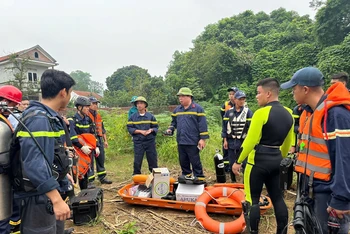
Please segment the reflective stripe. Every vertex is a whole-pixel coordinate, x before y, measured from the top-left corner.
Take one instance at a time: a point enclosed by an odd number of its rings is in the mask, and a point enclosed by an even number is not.
[[[106,171],[101,171],[103,172],[97,172],[97,175],[102,175],[106,174]]]
[[[70,138],[71,140],[76,139],[79,137],[76,135],[74,136],[73,136]]]
[[[223,120],[225,120],[226,121],[230,119],[228,118],[223,118]]]
[[[179,113],[172,114],[172,116],[187,115],[192,115],[201,116],[205,116],[205,113],[190,112],[177,112]]]
[[[83,125],[77,124],[75,125],[79,128],[88,128],[91,126],[89,125]]]
[[[350,137],[350,130],[348,129],[335,129],[335,131],[333,132],[329,132],[328,131],[327,136],[325,135],[327,134],[323,133],[324,137],[327,137],[329,138],[327,139],[335,139],[337,137]]]
[[[159,124],[155,121],[129,121],[131,122],[127,122],[127,124]]]
[[[225,227],[225,223],[220,223],[219,226],[219,234],[224,234],[225,232],[224,233]]]
[[[223,187],[223,192],[222,190],[223,196],[227,197],[227,188],[225,187]]]
[[[308,154],[316,157],[324,159],[329,160],[329,158],[330,158],[328,153],[324,153],[309,149]],[[302,153],[306,154],[307,148],[303,148],[305,149],[300,150],[300,153]]]
[[[195,206],[201,206],[206,207],[206,204],[203,202],[197,202],[196,201]]]
[[[219,110],[224,111],[226,110],[222,108]]]
[[[59,132],[52,132],[44,131],[30,132],[32,133],[34,137],[59,137],[66,134],[65,133],[64,130],[60,130]],[[24,131],[19,131],[16,136],[19,137],[31,137],[29,133]]]
[[[88,180],[96,178],[95,177],[95,175],[91,175],[93,176],[88,177]]]
[[[321,144],[326,146],[326,141],[322,138],[321,138],[310,136],[311,142],[318,143],[316,144]],[[302,134],[301,137],[302,140],[308,140],[309,136],[308,134]]]
[[[307,167],[306,168],[312,171],[327,174],[331,173],[333,171],[330,168],[318,167],[309,163],[307,163]],[[305,168],[305,162],[304,162],[297,160],[296,165]]]
[[[294,115],[293,113],[292,117],[296,119],[299,118],[301,117],[298,115]]]
[[[201,132],[200,135],[208,135],[208,132]]]
[[[21,219],[17,220],[19,221],[14,221],[10,220],[9,223],[11,225],[15,226],[21,224]]]

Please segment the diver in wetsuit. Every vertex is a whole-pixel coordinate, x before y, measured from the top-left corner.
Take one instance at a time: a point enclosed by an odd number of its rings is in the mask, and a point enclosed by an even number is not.
[[[258,105],[262,107],[255,112],[252,118],[249,130],[240,150],[240,155],[236,162],[232,167],[233,172],[238,176],[241,167],[241,163],[248,157],[247,164],[244,173],[244,186],[246,197],[246,202],[249,203],[249,209],[247,217],[247,227],[250,227],[250,233],[258,233],[258,229],[260,218],[260,212],[259,201],[264,183],[273,204],[277,225],[277,234],[282,234],[288,223],[288,212],[287,207],[283,199],[282,192],[279,185],[279,167],[282,157],[286,157],[292,141],[293,135],[293,119],[291,110],[284,107],[278,102],[278,95],[280,86],[278,80],[274,78],[261,79],[257,84],[257,93],[256,97]]]

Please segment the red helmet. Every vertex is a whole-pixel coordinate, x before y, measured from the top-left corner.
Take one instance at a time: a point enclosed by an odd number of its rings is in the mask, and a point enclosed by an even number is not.
[[[22,100],[22,93],[19,89],[14,86],[10,85],[5,85],[0,87],[0,97],[4,98],[17,103],[18,105]]]

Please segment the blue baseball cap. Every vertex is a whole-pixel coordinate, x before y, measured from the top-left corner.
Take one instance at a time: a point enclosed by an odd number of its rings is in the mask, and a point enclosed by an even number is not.
[[[101,102],[97,100],[94,96],[90,96],[89,99],[90,102],[93,103],[99,103]]]
[[[242,91],[237,91],[234,96],[235,99],[246,98],[246,94]]]
[[[236,87],[231,87],[227,89],[228,92],[232,91],[236,93],[236,92],[240,90]]]
[[[307,67],[299,70],[294,74],[290,81],[281,84],[281,88],[284,89],[288,89],[293,87],[296,85],[312,87],[323,86],[324,84],[324,77],[321,71],[318,69],[314,67]]]

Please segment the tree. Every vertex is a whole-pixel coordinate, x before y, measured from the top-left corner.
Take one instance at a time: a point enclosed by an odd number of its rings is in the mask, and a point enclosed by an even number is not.
[[[315,31],[318,41],[321,45],[325,47],[333,45],[340,44],[344,39],[350,32],[350,0],[328,0],[325,6],[320,9],[316,14]]]
[[[318,54],[318,65],[317,63],[318,68],[322,71],[326,78],[335,73],[337,73],[343,71],[350,73],[350,35],[348,35],[340,45],[336,45],[332,46],[326,48]]]
[[[27,82],[27,78],[28,66],[29,58],[19,58],[17,54],[11,54],[9,57],[9,61],[10,61],[12,66],[11,67],[7,67],[4,69],[10,71],[13,73],[14,79],[9,81],[10,84],[15,86],[21,90],[25,90],[24,89],[26,86]]]
[[[134,92],[136,96],[143,92],[142,91],[144,85],[151,77],[147,70],[137,66],[133,65],[129,66],[128,66],[117,69],[110,77],[107,77],[106,82],[108,90],[113,91],[124,90],[128,92]]]
[[[75,89],[81,91],[90,91],[91,93],[90,87],[92,82],[91,78],[91,74],[87,72],[79,71],[81,70],[75,70],[77,71],[72,71],[70,74],[71,77],[75,80],[76,84],[74,88]]]
[[[309,7],[314,9],[315,10],[316,10],[325,4],[325,1],[319,0],[312,0],[312,1],[308,3],[310,4]]]
[[[102,95],[104,90],[104,86],[103,83],[98,82],[93,80],[91,80],[91,82],[89,86],[90,91],[89,89],[89,91],[100,94],[101,95]]]

